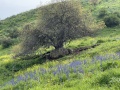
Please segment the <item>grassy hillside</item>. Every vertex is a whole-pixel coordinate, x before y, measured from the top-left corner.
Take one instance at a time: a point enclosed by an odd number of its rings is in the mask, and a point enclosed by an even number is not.
[[[37,12],[36,14],[37,10],[38,9],[34,9],[29,11],[16,15],[12,16],[13,17],[6,18],[6,19],[1,21],[0,26],[0,30],[3,30],[15,27],[20,28],[22,28],[26,22],[27,23],[34,22],[36,20],[37,14],[36,16]]]
[[[10,47],[9,49],[1,50],[0,63],[0,68],[1,76],[0,74],[1,82],[0,80],[1,86],[1,90],[9,90],[11,87],[11,90],[22,90],[20,89],[27,90],[54,90],[52,89],[58,90],[61,88],[64,90],[72,89],[81,90],[98,90],[96,89],[103,90],[105,87],[105,90],[110,90],[108,89],[114,90],[118,90],[120,89],[119,84],[120,73],[119,72],[120,62],[119,64],[120,56],[120,36],[119,38],[120,33],[120,29],[116,28],[111,28],[113,29],[104,29],[98,32],[98,33],[99,34],[92,38],[90,37],[79,39],[73,41],[68,45],[65,46],[71,48],[86,46],[91,45],[96,43],[100,43],[100,45],[95,48],[92,48],[87,50],[80,53],[73,54],[56,60],[51,61],[47,60],[47,61],[40,58],[41,57],[37,58],[36,59],[32,58],[28,60],[13,59],[12,57],[12,53],[10,53]],[[105,34],[106,31],[109,34]]]
[[[74,40],[69,43],[65,43],[64,47],[71,49],[76,48],[80,48],[97,44],[99,45],[97,46],[81,52],[77,52],[55,60],[50,60],[41,58],[40,56],[22,59],[18,58],[17,59],[13,58],[14,52],[13,47],[15,46],[11,46],[8,48],[3,49],[1,45],[0,48],[0,90],[61,90],[114,90],[120,90],[120,36],[120,26],[119,26],[111,28],[107,28],[107,27],[103,29],[98,31],[95,36],[91,37],[86,37]],[[6,30],[12,30],[9,28],[16,28],[16,30],[20,30],[21,31],[24,25],[28,23],[33,23],[35,24],[37,16],[37,9],[36,9],[16,15],[1,21],[0,24],[0,32],[1,36],[6,35],[7,37]],[[87,2],[89,0],[81,0],[85,8],[88,9],[88,8],[93,9],[92,13],[97,17],[97,16],[99,12],[102,8],[106,8],[111,12],[118,12],[120,11],[119,0],[103,0],[98,4],[94,6]],[[52,47],[48,48],[41,48],[35,53],[44,53],[52,49]],[[15,50],[18,50],[17,46]]]
[[[7,18],[4,20],[0,21],[0,31],[9,30],[7,29],[12,28],[16,27],[22,29],[25,24],[30,23],[35,23],[38,15],[37,12],[38,9],[34,9],[17,15],[15,15],[11,17]],[[118,0],[97,0],[101,2],[100,3],[96,5],[95,6],[90,4],[90,0],[80,0],[82,3],[84,8],[85,7],[87,9],[92,10],[93,13],[98,14],[101,9],[104,8],[108,10],[110,12],[119,12],[120,10],[120,4],[119,6],[120,1]]]

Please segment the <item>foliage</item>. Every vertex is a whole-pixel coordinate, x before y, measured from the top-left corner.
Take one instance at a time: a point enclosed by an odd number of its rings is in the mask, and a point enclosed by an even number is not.
[[[104,71],[109,69],[112,68],[118,68],[119,66],[117,62],[110,62],[106,63],[106,64],[102,66],[102,70]]]
[[[24,50],[22,52],[23,54],[27,54],[32,51],[36,50],[39,46],[54,46],[56,50],[57,49],[61,48],[65,45],[63,44],[68,41],[73,39],[82,37],[87,36],[92,34],[92,30],[93,28],[96,29],[93,27],[94,19],[93,21],[92,17],[88,17],[91,16],[86,14],[90,12],[85,12],[84,9],[82,9],[81,5],[74,1],[63,1],[58,3],[57,3],[46,6],[40,8],[40,17],[37,19],[39,20],[38,23],[37,28],[32,30],[29,26],[30,25],[26,26],[26,34],[28,34],[23,36],[25,36],[22,47]]]
[[[1,44],[0,47],[0,90],[53,90],[120,90],[120,37],[120,28],[118,25],[117,27],[111,28],[107,28],[107,27],[101,30],[97,31],[97,34],[93,37],[87,37],[69,41],[65,44],[65,48],[77,48],[94,45],[94,44],[99,43],[100,45],[94,48],[89,49],[80,53],[75,53],[53,61],[45,60],[41,63],[42,60],[40,58],[36,60],[37,59],[32,57],[35,57],[30,55],[30,58],[25,59],[13,59],[12,56],[14,55],[11,51],[12,47],[3,49],[2,48]],[[110,7],[106,10],[113,13],[120,10],[119,9],[120,5],[119,4],[120,0],[102,0],[100,4],[97,4],[94,8],[94,9],[93,13],[98,14],[99,10],[104,7]],[[16,23],[19,27],[24,26],[24,24],[35,20],[35,18],[31,17],[21,21],[18,22],[20,23]],[[7,24],[5,23],[9,21],[9,17],[8,19],[4,21],[4,25],[4,29],[0,27],[0,34],[3,34],[5,30],[10,30],[5,28],[8,28],[9,23]],[[46,48],[42,47],[42,48],[38,49],[36,55],[41,49],[41,53],[47,53]],[[86,4],[88,0],[80,0],[85,2],[84,7],[90,8],[88,4]],[[49,51],[55,49],[50,47],[48,47]],[[84,73],[79,73],[80,69],[84,71]],[[19,46],[14,49],[18,50]],[[13,18],[12,16],[11,20],[15,20]],[[18,18],[19,14],[15,17]],[[3,20],[2,22],[2,27],[3,25]],[[70,66],[72,66],[72,70],[71,68]],[[55,73],[53,72],[56,71]]]
[[[116,69],[112,69],[110,70],[106,71],[108,72],[102,73],[102,75],[101,75],[98,77],[97,77],[95,82],[93,83],[96,83],[101,86],[103,86],[108,85],[106,86],[111,87],[115,85],[116,86],[118,86],[113,88],[116,88],[120,89],[120,86],[119,88],[118,83],[120,83],[119,80],[117,83],[115,79],[116,78],[120,78],[120,73],[115,70]],[[114,77],[114,81],[113,79]],[[115,82],[116,82],[116,83],[115,84]]]
[[[117,28],[113,28],[115,29],[104,29],[99,31],[99,35],[93,38],[87,37],[71,41],[66,47],[70,47],[68,46],[75,47],[75,46],[80,48],[81,42],[83,46],[90,45],[99,42],[101,45],[97,47],[80,53],[81,54],[73,55],[68,56],[70,57],[65,57],[56,61],[50,61],[43,63],[45,64],[40,64],[38,63],[42,60],[40,59],[36,60],[32,58],[28,61],[29,60],[22,60],[18,59],[6,61],[6,60],[10,58],[10,57],[4,55],[0,56],[0,65],[2,65],[0,72],[4,74],[0,75],[3,80],[4,80],[5,84],[1,84],[1,90],[17,89],[21,89],[25,90],[29,88],[32,90],[42,90],[46,88],[46,89],[53,90],[53,89],[58,90],[62,87],[63,90],[65,89],[67,90],[71,88],[71,90],[75,89],[76,90],[84,90],[88,88],[96,90],[96,88],[101,88],[100,90],[104,89],[109,90],[109,88],[113,88],[112,90],[116,90],[114,88],[119,88],[119,77],[114,74],[111,75],[111,69],[116,69],[114,70],[118,71],[120,64],[118,59],[120,58],[120,54],[119,53],[113,54],[108,54],[109,50],[113,50],[111,51],[114,52],[119,49],[120,49],[119,46],[120,44],[118,40],[119,34],[118,37],[111,37],[111,36],[114,32],[114,36],[117,36],[119,29]],[[110,76],[105,79],[104,80],[105,76]],[[103,53],[103,55],[99,55],[97,54]],[[116,50],[114,51],[114,47]],[[93,56],[96,54],[97,56]],[[104,72],[102,72],[103,70],[104,68]],[[7,51],[5,52],[8,52],[8,48]],[[6,73],[3,72],[6,71]],[[108,86],[111,85],[111,87]],[[107,53],[106,55],[104,54]],[[91,58],[93,59],[88,59]],[[2,75],[5,74],[7,75]],[[13,77],[14,74],[14,79]]]
[[[9,28],[9,29],[4,31],[6,36],[12,38],[17,38],[18,37],[20,33],[19,34],[19,30],[16,29],[18,28]]]
[[[120,18],[113,14],[114,15],[109,15],[104,18],[105,25],[108,27],[114,27],[119,25],[120,23]]]
[[[0,40],[0,44],[1,44],[3,48],[7,48],[11,45],[12,45],[13,42],[11,38],[9,37],[1,37]]]
[[[114,12],[113,14],[120,18],[120,12]]]
[[[3,48],[7,48],[12,45],[19,42],[18,39],[18,38],[20,34],[20,32],[15,28],[10,28],[7,30],[3,30],[5,31],[1,33],[0,36],[0,45],[4,46],[3,47]]]
[[[89,79],[86,81],[91,85],[91,88],[95,88],[95,86],[100,85],[101,86],[108,85],[108,87],[111,83],[111,79],[114,77],[119,78],[120,74],[119,72],[112,71],[112,74],[110,70],[119,68],[120,67],[115,67],[115,65],[120,66],[119,60],[116,60],[120,58],[116,55],[120,55],[120,54],[110,54],[108,58],[108,55],[102,56],[94,56],[94,58],[93,59],[89,61],[85,60],[73,60],[73,61],[66,64],[59,64],[54,66],[54,65],[49,68],[44,67],[44,68],[39,66],[32,69],[31,68],[25,72],[21,72],[13,79],[8,82],[6,87],[4,87],[8,90],[10,87],[10,85],[12,89],[16,88],[19,89],[24,88],[24,90],[28,89],[29,88],[34,88],[34,86],[40,86],[39,89],[42,88],[42,84],[43,86],[47,84],[48,86],[50,83],[50,86],[46,88],[49,88],[54,85],[63,85],[65,89],[66,88],[69,88],[75,86],[76,86],[76,88],[81,90],[84,88],[82,87],[77,87],[77,82],[80,81],[82,81],[79,83],[82,83],[87,84],[83,82],[85,78]],[[113,60],[116,61],[116,64],[111,64],[114,66],[106,69],[103,73],[101,68],[107,65],[107,62],[113,62]],[[97,74],[101,74],[97,76],[95,76],[96,74],[97,71],[100,71]],[[76,81],[76,84],[75,84],[71,82]],[[90,82],[89,80],[90,78],[91,80]],[[114,83],[113,79],[112,82],[113,83]],[[115,56],[116,58],[112,57]],[[92,77],[94,75],[95,77]],[[70,82],[72,83],[67,83]],[[100,68],[98,68],[99,66]],[[35,83],[37,84],[34,84]],[[93,86],[94,84],[94,87]]]

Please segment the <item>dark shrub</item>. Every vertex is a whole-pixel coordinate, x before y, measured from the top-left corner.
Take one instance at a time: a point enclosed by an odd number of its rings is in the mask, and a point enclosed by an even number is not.
[[[8,48],[11,44],[12,46],[12,42],[13,42],[11,38],[9,37],[1,37],[0,40],[0,44],[1,44],[3,48]]]
[[[114,27],[119,25],[120,23],[120,18],[113,14],[114,15],[109,15],[104,18],[105,25],[108,27]]]
[[[10,37],[13,38],[17,38],[19,36],[19,32],[16,30],[12,30],[9,34]]]

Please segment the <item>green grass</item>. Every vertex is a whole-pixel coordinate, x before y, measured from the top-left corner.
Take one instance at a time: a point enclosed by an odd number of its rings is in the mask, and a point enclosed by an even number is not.
[[[98,55],[102,55],[103,56],[107,54],[113,54],[120,51],[120,42],[119,38],[120,32],[119,34],[120,29],[116,27],[117,28],[106,28],[102,30],[98,31],[97,35],[93,37],[86,37],[81,39],[77,39],[65,44],[65,47],[70,48],[75,48],[88,46],[93,45],[99,43],[100,45],[94,48],[89,49],[86,51],[81,52],[81,53],[69,55],[59,59],[51,61],[47,60],[46,62],[42,63],[41,62],[42,60],[38,58],[34,59],[26,60],[14,59],[12,58],[12,54],[10,54],[10,50],[13,48],[3,49],[1,47],[0,58],[0,72],[2,73],[0,76],[2,78],[0,82],[0,84],[7,82],[13,78],[14,78],[20,75],[23,75],[28,72],[31,72],[38,69],[39,68],[44,68],[47,70],[50,68],[54,67],[61,64],[63,65],[68,64],[74,61],[75,60],[84,61],[82,60],[87,60],[87,62],[90,62],[93,57]],[[120,68],[120,63],[119,61],[120,59],[112,61],[110,58],[108,61],[102,62],[102,66],[101,68],[100,62],[95,62],[97,63],[91,65],[91,64],[88,63],[87,65],[83,66],[85,73],[84,74],[80,74],[71,72],[69,75],[69,79],[63,74],[61,74],[62,80],[62,82],[59,77],[60,76],[55,76],[50,72],[44,75],[41,75],[37,77],[41,78],[41,82],[34,80],[30,79],[25,82],[23,81],[15,85],[8,85],[4,87],[1,88],[1,90],[10,90],[22,90],[20,89],[27,90],[61,90],[59,89],[66,90],[74,90],[72,89],[79,90],[118,90],[120,89],[119,84],[120,73],[118,72]],[[92,73],[88,71],[93,69],[95,69],[94,72],[95,73]],[[102,70],[104,69],[105,71],[103,72]],[[44,50],[45,49],[40,49],[40,50]],[[38,51],[36,52],[39,52],[39,49]],[[108,76],[108,78],[105,77]],[[115,36],[110,36],[113,35]],[[6,73],[3,72],[5,71]]]
[[[104,1],[98,5],[96,6],[96,10],[94,11],[98,12],[100,9],[105,8],[110,12],[119,12],[120,8],[120,4],[119,6],[120,1],[118,0],[109,0],[107,1],[108,2]]]
[[[100,44],[94,48],[89,49],[81,52],[79,53],[75,53],[55,60],[49,61],[51,60],[42,59],[39,57],[36,58],[32,57],[30,59],[26,60],[19,59],[17,58],[13,58],[14,54],[12,50],[13,50],[14,46],[4,49],[0,45],[0,90],[120,90],[120,85],[119,87],[120,81],[120,56],[116,54],[116,53],[120,52],[120,27],[118,26],[119,27],[109,28],[105,28],[101,30],[97,31],[96,35],[95,35],[91,37],[86,37],[78,39],[65,43],[64,47],[67,48],[72,49],[89,46],[97,44]],[[6,19],[1,22],[4,24],[0,24],[0,33],[3,34],[5,29],[14,28],[14,23],[17,25],[15,25],[18,29],[22,30],[22,26],[29,22],[34,23],[36,22],[36,15],[37,15],[36,11],[32,10]],[[58,73],[60,74],[53,75],[53,71],[57,70],[56,66],[63,65],[68,65],[71,63],[75,62],[76,60],[79,61],[86,63],[87,64],[82,64],[82,68],[84,72],[85,73],[81,73],[75,72],[72,68],[68,68],[71,70],[68,77],[67,74],[63,73]],[[119,5],[120,1],[118,0],[108,0],[109,2],[104,1],[96,6],[94,7],[90,5],[85,4],[85,1],[84,3],[86,8],[92,7],[94,9],[93,13],[98,13],[101,8],[108,8],[110,13],[110,11],[111,11],[115,12],[120,10],[120,6]],[[17,77],[20,76],[25,77],[26,73],[35,73],[35,76],[26,80],[23,80],[16,84],[9,84],[10,80],[14,80],[17,81]],[[42,48],[38,49],[35,53],[37,54],[41,53],[42,54],[55,48],[51,47],[49,48]],[[99,60],[93,63],[90,63],[98,56],[107,57],[106,60],[101,61]],[[45,71],[40,70],[40,75],[38,69],[45,69],[47,72],[44,74],[41,73]],[[8,22],[13,21],[12,24]],[[78,70],[79,67],[75,68]],[[107,7],[110,6],[110,8]],[[15,49],[18,50],[18,48]],[[38,79],[33,79],[36,78]]]

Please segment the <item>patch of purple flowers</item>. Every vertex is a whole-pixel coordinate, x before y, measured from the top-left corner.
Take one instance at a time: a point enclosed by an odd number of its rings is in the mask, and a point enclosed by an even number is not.
[[[45,74],[50,73],[54,75],[54,76],[59,75],[57,76],[61,78],[61,74],[65,74],[67,78],[68,76],[69,78],[69,74],[72,73],[79,73],[84,74],[85,70],[84,72],[84,66],[87,65],[88,65],[88,63],[92,65],[92,64],[96,64],[98,61],[102,67],[102,62],[104,61],[111,60],[115,60],[120,59],[120,52],[119,52],[115,54],[107,54],[103,56],[94,56],[90,62],[90,60],[86,61],[88,60],[79,61],[81,60],[76,60],[68,64],[62,65],[58,65],[48,69],[47,71],[45,68],[39,68],[36,70],[29,72],[28,72],[23,75],[18,76],[15,78],[4,84],[3,86],[8,85],[15,85],[22,81],[23,82],[25,82],[30,79],[39,81],[40,83],[40,75],[44,76]],[[92,69],[88,72],[94,72],[95,69]]]

